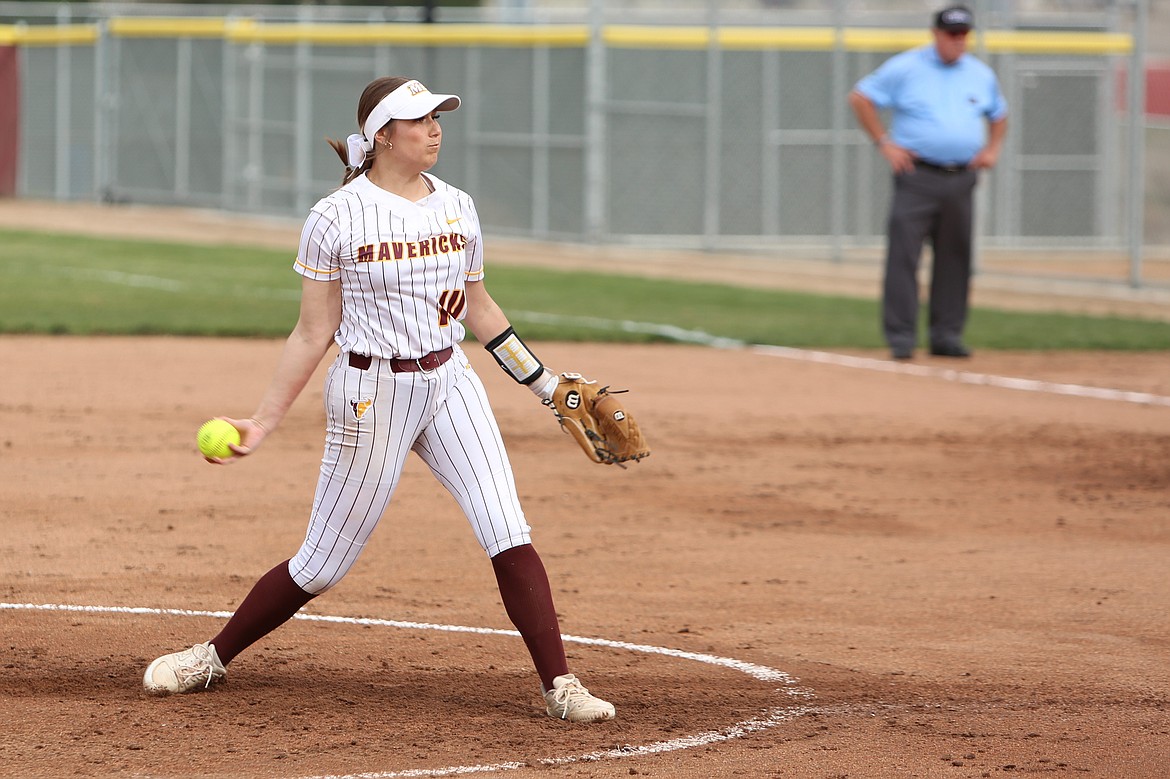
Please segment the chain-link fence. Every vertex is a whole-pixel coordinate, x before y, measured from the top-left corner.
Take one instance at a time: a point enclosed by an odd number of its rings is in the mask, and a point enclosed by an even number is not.
[[[846,95],[856,80],[898,51],[927,42],[932,4],[898,2],[832,3],[764,2],[617,3],[594,0],[590,5],[566,7],[510,2],[482,9],[444,10],[436,24],[418,23],[420,9],[252,6],[49,5],[0,3],[0,23],[20,52],[19,196],[198,206],[297,218],[340,180],[341,164],[323,140],[354,132],[356,98],[369,79],[388,74],[416,76],[437,90],[464,95],[464,108],[444,118],[444,152],[436,173],[474,194],[488,232],[544,239],[715,249],[789,251],[836,260],[883,243],[889,174],[847,109]],[[1142,187],[1134,182],[1129,116],[1142,120],[1123,79],[1142,39],[1131,27],[1143,5],[1096,2],[1007,3],[975,2],[978,30],[971,49],[996,70],[1011,107],[1009,138],[998,166],[979,189],[980,241],[987,248],[1085,250],[1133,254]],[[1130,283],[1151,283],[1133,261],[1123,273]]]

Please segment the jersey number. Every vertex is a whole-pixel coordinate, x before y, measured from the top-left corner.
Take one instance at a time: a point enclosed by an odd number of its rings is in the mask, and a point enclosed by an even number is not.
[[[466,298],[465,291],[461,289],[449,289],[442,292],[439,296],[439,326],[444,327],[449,326],[451,319],[458,319],[466,309]]]

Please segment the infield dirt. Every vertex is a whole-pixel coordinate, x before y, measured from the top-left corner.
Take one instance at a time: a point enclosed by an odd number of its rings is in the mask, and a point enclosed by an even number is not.
[[[617,721],[580,728],[546,718],[522,642],[513,636],[294,621],[238,657],[225,683],[200,694],[155,699],[141,691],[141,672],[153,657],[213,636],[220,617],[0,609],[5,650],[0,685],[0,775],[201,777],[412,776],[483,765],[513,777],[990,777],[1044,774],[1159,779],[1170,774],[1170,408],[1170,369],[1165,354],[979,353],[969,361],[917,360],[937,372],[916,375],[875,359],[871,370],[758,351],[543,343],[538,352],[548,364],[625,386],[655,453],[629,470],[591,465],[528,393],[512,384],[480,349],[467,349],[491,396],[567,634],[733,659],[789,673],[810,699],[724,666],[604,645],[568,644],[572,666],[589,687],[617,704]],[[321,455],[321,370],[261,451],[229,467],[210,466],[195,451],[194,430],[210,415],[247,415],[268,381],[281,346],[274,340],[0,337],[1,600],[5,603],[232,611],[257,577],[293,552],[302,539]],[[309,614],[509,629],[489,566],[454,502],[416,460],[365,554],[345,582],[306,607]],[[1047,394],[956,381],[955,370],[1151,393],[1153,404]],[[619,755],[626,745],[684,745],[712,732],[740,736],[657,753]],[[735,726],[763,718],[770,725],[740,735]]]

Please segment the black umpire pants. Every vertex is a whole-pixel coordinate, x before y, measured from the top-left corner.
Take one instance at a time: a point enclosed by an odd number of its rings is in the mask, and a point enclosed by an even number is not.
[[[973,219],[973,191],[978,178],[975,170],[946,171],[919,165],[911,172],[894,177],[894,194],[888,221],[887,247],[882,310],[884,336],[891,349],[913,349],[917,342],[917,325],[919,306],[918,271],[924,243],[928,238],[933,248],[929,308],[929,345],[936,347],[960,344],[967,318],[971,271]]]

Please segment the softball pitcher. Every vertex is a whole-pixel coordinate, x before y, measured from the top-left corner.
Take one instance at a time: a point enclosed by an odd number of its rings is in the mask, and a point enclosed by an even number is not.
[[[460,348],[466,326],[516,380],[547,401],[559,381],[528,349],[484,287],[482,232],[473,202],[467,194],[424,172],[436,165],[441,143],[440,112],[458,109],[460,97],[429,92],[417,79],[379,78],[365,88],[357,109],[360,132],[332,145],[347,166],[341,188],[316,203],[304,225],[294,269],[303,277],[299,319],[285,345],[268,389],[249,419],[227,419],[242,435],[233,458],[208,460],[222,465],[252,453],[279,424],[334,341],[341,351],[328,370],[325,388],[326,428],[324,455],[305,540],[295,555],[262,576],[221,631],[209,640],[154,660],[145,671],[144,687],[152,693],[199,691],[226,676],[226,666],[244,649],[291,618],[308,601],[337,584],[354,564],[391,500],[410,451],[416,453],[461,506],[482,548],[490,557],[507,614],[523,638],[538,672],[548,715],[579,722],[613,719],[615,706],[590,694],[568,668],[548,579],[519,502],[510,463],[484,389]]]

